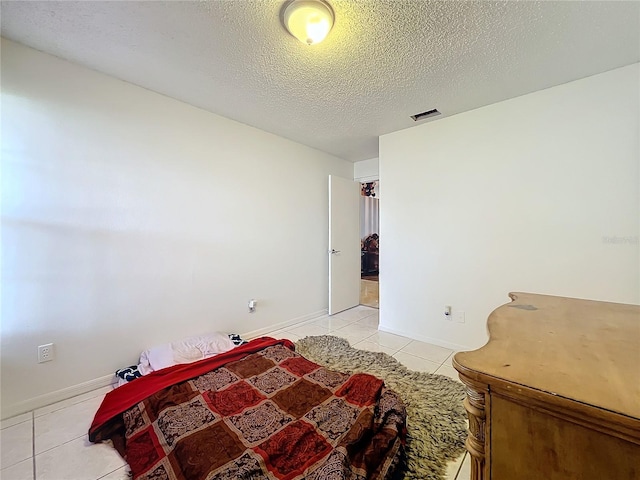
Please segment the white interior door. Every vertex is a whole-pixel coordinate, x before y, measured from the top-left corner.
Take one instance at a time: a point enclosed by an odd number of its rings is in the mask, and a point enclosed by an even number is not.
[[[334,176],[329,176],[329,299],[329,314],[331,315],[355,306],[359,304],[361,259],[360,246],[359,203],[360,183]]]

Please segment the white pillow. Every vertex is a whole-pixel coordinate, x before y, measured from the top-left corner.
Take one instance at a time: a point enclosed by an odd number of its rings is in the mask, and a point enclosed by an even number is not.
[[[140,363],[138,367],[142,375],[178,364],[190,363],[222,353],[226,352],[236,347],[226,334],[216,333],[207,334],[191,337],[180,341],[162,345],[146,350],[140,355]]]

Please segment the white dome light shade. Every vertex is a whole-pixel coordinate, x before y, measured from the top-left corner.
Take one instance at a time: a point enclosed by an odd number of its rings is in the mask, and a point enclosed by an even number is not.
[[[330,6],[322,0],[294,0],[286,5],[283,15],[283,22],[288,31],[295,37],[305,44],[312,45],[319,43],[323,41],[333,26],[334,18],[333,12]]]

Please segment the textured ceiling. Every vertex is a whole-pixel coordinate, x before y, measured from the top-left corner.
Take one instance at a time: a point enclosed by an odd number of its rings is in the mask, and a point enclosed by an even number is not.
[[[212,1],[1,1],[2,36],[216,113],[333,154],[353,162],[378,156],[378,136],[415,125],[409,115],[437,107],[443,114],[426,122],[640,61],[640,2],[521,1],[483,2],[408,0],[330,0],[337,22],[325,42],[309,48],[284,31],[279,16],[284,0],[220,0]]]

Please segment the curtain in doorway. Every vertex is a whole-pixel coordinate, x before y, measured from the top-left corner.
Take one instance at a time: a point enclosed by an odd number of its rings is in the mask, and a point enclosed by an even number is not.
[[[378,206],[379,198],[360,196],[360,232],[361,240],[374,233],[379,234],[379,211]]]

